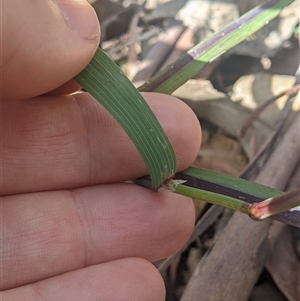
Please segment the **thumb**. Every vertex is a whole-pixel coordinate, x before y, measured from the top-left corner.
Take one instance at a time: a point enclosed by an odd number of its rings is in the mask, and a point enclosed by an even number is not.
[[[36,1],[28,0],[5,0],[2,4],[2,12],[1,43],[2,55],[0,55],[0,83],[2,87],[2,93],[1,98],[6,99],[29,98],[48,92],[62,85],[79,73],[90,61],[99,43],[100,33],[99,23],[92,7],[84,0],[40,0]]]

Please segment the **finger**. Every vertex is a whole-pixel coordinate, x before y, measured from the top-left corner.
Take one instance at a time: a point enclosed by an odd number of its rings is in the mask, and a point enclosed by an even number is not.
[[[65,97],[44,97],[23,101],[3,102],[2,126],[6,133],[2,138],[2,173],[6,175],[2,180],[2,194],[8,194],[46,190],[65,189],[102,183],[120,182],[148,174],[147,170],[135,147],[123,130],[99,103],[86,93]],[[146,93],[145,97],[165,130],[175,150],[179,169],[184,169],[192,164],[198,152],[200,143],[200,130],[199,123],[191,109],[182,102],[170,96],[160,94]]]
[[[45,192],[15,196],[4,197],[1,204],[2,208],[1,265],[4,278],[2,282],[2,290],[30,283],[64,273],[87,266],[127,257],[138,257],[153,261],[164,258],[180,249],[190,236],[194,225],[194,207],[191,199],[171,193],[159,193],[131,184],[107,184],[86,188],[77,189],[72,191]]]
[[[34,300],[39,301],[83,301],[81,300],[90,301],[94,300],[103,301],[120,300],[141,301],[161,301],[165,300],[165,291],[163,281],[157,270],[148,262],[144,260],[136,258],[127,258],[75,271],[25,286],[17,288],[4,292],[0,296],[1,300],[12,301],[30,301]]]
[[[73,79],[69,81],[55,89],[43,95],[51,96],[62,95],[67,95],[75,92],[80,90],[81,88],[81,86]]]
[[[3,99],[26,98],[46,93],[60,86],[78,74],[90,61],[99,43],[99,23],[93,8],[84,0],[47,0],[39,1],[21,0],[3,1],[1,17],[2,25],[1,30],[3,42],[2,51],[0,79]]]

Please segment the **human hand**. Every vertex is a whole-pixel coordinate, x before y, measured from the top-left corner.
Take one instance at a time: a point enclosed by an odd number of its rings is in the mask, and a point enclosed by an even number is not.
[[[161,259],[175,252],[186,242],[192,231],[194,222],[194,211],[192,201],[182,196],[170,193],[157,193],[123,181],[146,175],[147,170],[139,154],[123,130],[105,110],[88,93],[65,95],[78,89],[77,84],[71,79],[84,68],[91,59],[99,42],[99,29],[97,20],[92,9],[80,0],[48,0],[32,1],[4,0],[2,6],[2,54],[0,80],[2,84],[1,93],[2,123],[1,228],[0,236],[1,288],[0,299],[8,301],[51,300],[98,300],[102,301],[115,300],[164,300],[164,286],[160,275],[150,262]],[[200,130],[198,122],[191,110],[184,104],[173,97],[146,92],[144,96],[165,130],[175,150],[179,169],[183,169],[192,164],[200,144]],[[59,5],[65,9],[63,13],[58,9]],[[67,6],[72,15],[67,16]]]

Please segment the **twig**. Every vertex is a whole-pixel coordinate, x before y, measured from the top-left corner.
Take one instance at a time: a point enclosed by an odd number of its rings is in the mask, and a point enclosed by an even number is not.
[[[141,63],[139,67],[139,70],[132,80],[135,86],[139,86],[149,79],[159,68],[163,61],[185,29],[185,27],[180,23],[174,21],[175,25],[170,26],[170,28],[160,36],[158,41],[150,50],[146,57]]]
[[[259,168],[263,166],[266,161],[267,161],[269,156],[272,152],[279,138],[284,126],[290,112],[291,107],[294,100],[294,94],[290,94],[286,102],[284,108],[280,112],[277,119],[274,132],[256,154],[249,164],[243,171],[240,177],[246,179],[250,180],[255,178],[255,173]],[[296,81],[295,86],[300,85],[300,69],[298,68],[296,75]]]
[[[128,77],[131,79],[136,72],[137,64],[137,54],[135,48],[135,44],[131,44],[128,48],[127,70]],[[140,17],[140,9],[138,9],[133,16],[130,23],[129,30],[129,38],[130,40],[134,39],[137,35],[137,28]]]
[[[242,126],[238,131],[238,137],[241,138],[243,137],[246,131],[252,123],[259,115],[265,108],[274,102],[278,99],[284,96],[294,96],[300,89],[300,84],[297,84],[292,87],[277,95],[272,97],[264,102],[263,104],[258,107],[251,113]]]

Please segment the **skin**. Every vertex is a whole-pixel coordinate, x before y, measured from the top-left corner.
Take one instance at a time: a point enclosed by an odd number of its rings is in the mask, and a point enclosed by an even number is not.
[[[17,0],[2,0],[2,53],[0,78],[1,88],[1,120],[2,124],[1,147],[1,213],[0,258],[1,264],[0,299],[8,301],[51,300],[98,300],[102,301],[117,300],[165,300],[165,291],[163,281],[151,262],[164,258],[180,249],[190,236],[194,222],[194,207],[191,199],[170,193],[157,193],[123,181],[146,175],[147,171],[141,158],[132,143],[122,129],[100,105],[88,94],[69,95],[80,87],[71,79],[86,66],[94,54],[100,38],[98,21],[91,7],[83,1]],[[145,92],[144,97],[162,125],[175,149],[179,171],[192,164],[199,150],[201,133],[198,121],[191,110],[182,102],[170,96]]]

